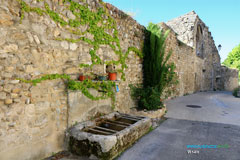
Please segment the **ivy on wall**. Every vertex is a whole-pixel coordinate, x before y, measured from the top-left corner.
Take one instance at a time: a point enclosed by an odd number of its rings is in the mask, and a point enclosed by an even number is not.
[[[47,75],[43,76],[40,78],[32,80],[18,79],[19,80],[26,83],[31,83],[35,86],[38,84],[36,83],[41,83],[43,81],[48,80],[61,79],[59,78],[63,79],[70,80],[70,76],[65,74],[50,74],[52,75]]]
[[[26,83],[30,83],[34,85],[35,86],[43,81],[48,80],[62,79],[67,80],[67,83],[68,89],[73,90],[79,90],[87,97],[92,100],[97,100],[111,98],[112,102],[112,107],[114,107],[115,101],[115,91],[112,89],[116,87],[116,83],[112,81],[100,81],[94,82],[88,79],[81,82],[71,79],[69,75],[63,74],[49,74],[51,75],[47,75],[43,76],[40,78],[32,80],[18,79],[19,80]],[[95,90],[99,91],[99,94],[96,96],[92,95],[89,91],[89,88],[95,89]]]
[[[135,47],[129,47],[125,53],[122,50],[118,36],[118,33],[116,21],[112,18],[107,9],[104,2],[99,3],[103,6],[98,7],[96,11],[92,11],[85,2],[86,1],[82,0],[83,4],[78,3],[71,0],[63,0],[63,4],[65,8],[70,11],[75,17],[75,19],[68,19],[68,21],[64,20],[64,19],[61,13],[58,13],[50,8],[49,4],[43,0],[37,0],[38,3],[43,1],[44,5],[44,9],[35,7],[32,7],[22,0],[16,0],[20,3],[21,9],[21,22],[24,18],[24,12],[34,12],[40,15],[47,15],[54,21],[62,26],[66,30],[70,33],[79,37],[77,38],[56,38],[56,40],[63,41],[67,41],[72,43],[76,43],[82,40],[92,46],[88,53],[91,55],[91,64],[81,64],[78,66],[82,68],[87,67],[92,67],[97,64],[117,65],[121,65],[120,69],[117,71],[121,73],[121,79],[125,81],[125,75],[124,70],[127,68],[126,61],[130,52],[134,52],[138,56],[142,58],[143,56],[141,52]],[[68,88],[72,90],[81,90],[84,95],[89,98],[93,100],[105,99],[110,97],[114,100],[114,95],[113,86],[115,86],[115,83],[110,81],[102,82],[94,82],[87,80],[80,82],[75,81],[70,79],[70,76],[66,75],[55,74],[51,75],[47,75],[35,80],[21,80],[24,82],[36,84],[44,80],[54,79],[61,78],[68,80]],[[97,51],[100,47],[100,45],[106,45],[110,47],[118,57],[118,60],[103,61],[97,54]],[[90,88],[94,88],[94,89],[103,91],[100,96],[97,97],[92,95],[88,90]],[[82,26],[88,26],[86,30],[82,32],[79,28]],[[87,33],[91,34],[93,37],[93,39],[86,37]]]

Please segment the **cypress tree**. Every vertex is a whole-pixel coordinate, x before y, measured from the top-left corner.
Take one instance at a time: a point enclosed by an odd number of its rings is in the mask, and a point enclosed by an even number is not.
[[[174,71],[175,67],[174,63],[167,63],[173,53],[171,52],[166,53],[166,39],[168,35],[169,31],[163,32],[157,24],[150,23],[147,29],[145,36],[145,40],[143,52],[144,52],[143,66],[143,70],[144,80],[142,86],[131,86],[132,91],[132,95],[137,99],[139,103],[139,107],[143,109],[148,109],[148,110],[161,108],[163,106],[163,102],[161,98],[165,89],[176,82],[177,82],[176,78],[176,74]]]

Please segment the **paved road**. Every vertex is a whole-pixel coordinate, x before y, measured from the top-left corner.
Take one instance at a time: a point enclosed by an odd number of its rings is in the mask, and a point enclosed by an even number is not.
[[[202,92],[181,97],[168,101],[167,104],[168,112],[166,116],[168,119],[153,131],[142,138],[129,149],[120,156],[117,160],[240,160],[240,99],[234,98],[230,92]],[[187,145],[211,145],[210,147],[217,147],[212,145],[225,145],[225,148],[207,148],[197,149],[193,148],[191,149],[187,148]],[[196,108],[186,107],[186,105],[197,105],[202,108]]]

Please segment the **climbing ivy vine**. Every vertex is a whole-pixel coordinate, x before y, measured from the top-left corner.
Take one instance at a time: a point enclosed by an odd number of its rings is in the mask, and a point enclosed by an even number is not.
[[[50,74],[52,75],[48,75],[42,76],[42,77],[38,79],[30,80],[20,79],[19,77],[18,81],[19,80],[26,83],[31,83],[35,86],[38,84],[36,83],[41,83],[43,81],[48,80],[61,79],[59,78],[63,79],[70,80],[70,76],[65,74]]]
[[[35,86],[43,81],[48,80],[62,79],[67,80],[67,83],[68,89],[73,90],[79,90],[87,97],[93,100],[97,100],[111,98],[112,100],[112,105],[114,108],[115,100],[115,91],[112,89],[116,87],[116,83],[112,81],[101,81],[94,82],[88,79],[81,82],[77,81],[71,79],[69,75],[65,74],[49,74],[51,75],[47,75],[43,76],[40,78],[32,80],[18,79],[19,80],[26,83],[30,83],[34,85]],[[99,91],[99,96],[94,96],[89,92],[88,88],[92,88],[98,91]]]
[[[125,75],[124,70],[127,68],[126,61],[130,52],[134,52],[138,56],[142,58],[143,56],[141,52],[135,47],[129,47],[127,51],[124,53],[120,45],[120,41],[118,37],[119,33],[118,33],[116,21],[112,18],[107,9],[104,2],[100,1],[100,4],[103,6],[98,7],[96,11],[92,11],[85,2],[84,0],[81,0],[82,4],[72,1],[74,0],[63,0],[63,4],[65,8],[70,11],[75,17],[75,19],[69,19],[66,21],[61,13],[58,13],[50,8],[49,4],[44,0],[37,0],[37,2],[44,2],[44,8],[32,7],[22,0],[17,0],[21,7],[21,23],[24,18],[24,12],[34,12],[40,15],[47,15],[55,22],[59,24],[70,33],[79,37],[77,38],[56,38],[56,40],[63,41],[67,41],[72,43],[76,43],[82,40],[92,46],[88,53],[92,56],[91,57],[92,64],[79,64],[80,68],[88,67],[92,68],[95,64],[121,65],[121,69],[117,71],[121,73],[121,79],[125,81]],[[23,82],[37,84],[44,80],[54,79],[61,78],[68,80],[68,88],[72,90],[81,90],[84,95],[93,100],[105,99],[111,97],[114,101],[114,93],[113,88],[115,85],[115,83],[110,81],[102,82],[94,82],[87,80],[80,82],[75,81],[70,79],[69,75],[52,74],[54,75],[47,75],[35,80],[22,80]],[[100,45],[109,45],[116,55],[118,55],[118,60],[103,61],[97,54],[97,50],[100,48]],[[101,95],[97,97],[93,96],[88,90],[89,88],[93,88],[97,90],[101,90]],[[81,32],[80,26],[88,26],[86,30]],[[86,37],[87,33],[91,34],[93,37],[93,39]]]

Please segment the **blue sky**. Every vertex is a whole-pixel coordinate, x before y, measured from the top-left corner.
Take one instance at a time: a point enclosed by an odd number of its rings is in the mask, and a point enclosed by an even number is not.
[[[215,41],[216,47],[220,44],[223,46],[220,52],[221,60],[222,61],[226,58],[229,52],[236,46],[240,43],[240,0],[104,0],[104,1],[112,4],[122,10],[126,12],[131,12],[135,13],[134,19],[138,21],[141,25],[147,26],[149,22],[157,23],[162,22],[166,22],[174,18],[182,15],[194,10],[208,27]]]

